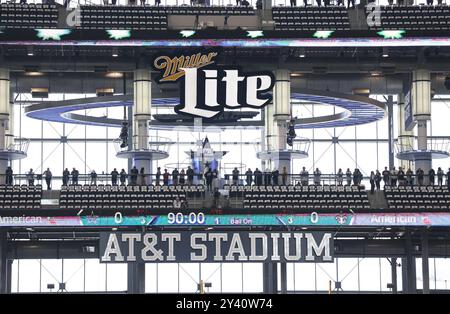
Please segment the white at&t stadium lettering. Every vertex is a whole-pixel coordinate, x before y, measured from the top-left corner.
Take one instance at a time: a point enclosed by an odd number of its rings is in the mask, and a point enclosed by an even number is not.
[[[318,261],[327,262],[332,262],[333,237],[331,233],[272,232],[157,232],[153,233],[102,233],[100,244],[100,262],[131,262],[135,261],[146,262],[252,262],[277,261],[295,262],[299,261],[312,262]]]
[[[187,68],[181,68],[186,74],[182,77],[181,86],[180,105],[175,107],[175,111],[178,113],[207,118],[212,118],[222,112],[224,108],[235,109],[246,107],[260,109],[272,101],[272,95],[267,93],[273,88],[274,82],[274,75],[270,72],[257,72],[245,75],[238,68],[213,68],[209,69]]]

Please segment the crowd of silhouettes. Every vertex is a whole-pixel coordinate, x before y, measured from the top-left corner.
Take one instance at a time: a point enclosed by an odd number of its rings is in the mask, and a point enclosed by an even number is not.
[[[286,167],[282,168],[281,173],[278,169],[272,170],[267,169],[263,171],[256,167],[254,171],[250,168],[242,175],[236,166],[232,171],[231,176],[225,173],[225,181],[232,185],[244,184],[248,186],[254,185],[259,186],[273,186],[295,184],[305,186],[312,185],[321,185],[325,182],[341,186],[360,186],[364,177],[361,171],[357,168],[352,171],[348,167],[345,173],[340,167],[336,174],[328,175],[323,180],[321,170],[317,167],[311,174],[303,167],[299,174],[289,174]],[[205,185],[207,190],[212,192],[219,187],[219,174],[217,169],[206,167],[204,173],[196,173],[189,165],[187,170],[175,168],[170,172],[166,169],[162,170],[158,167],[156,173],[152,175],[145,173],[145,168],[138,169],[135,165],[128,173],[123,169],[119,172],[115,167],[109,175],[102,174],[101,180],[111,181],[112,186],[123,185],[138,185],[142,186],[151,184],[168,186],[193,185],[196,177],[197,183]],[[432,168],[426,173],[420,168],[415,171],[394,167],[390,170],[386,166],[383,171],[371,171],[368,177],[371,192],[381,189],[381,185],[390,187],[403,186],[446,185],[450,187],[450,167],[446,173],[440,166],[436,171]],[[35,185],[35,180],[45,180],[48,191],[52,189],[53,175],[49,167],[40,175],[36,175],[31,168],[25,176],[29,186]],[[70,170],[66,167],[62,174],[62,186],[79,184],[79,172],[75,167]],[[84,181],[97,186],[98,176],[95,170],[91,170]],[[14,175],[11,167],[7,167],[5,174],[5,185],[13,185]]]

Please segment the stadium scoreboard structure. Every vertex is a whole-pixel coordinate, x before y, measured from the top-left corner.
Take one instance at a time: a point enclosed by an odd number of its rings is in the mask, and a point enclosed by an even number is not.
[[[388,29],[384,30],[322,30],[306,31],[197,29],[148,31],[136,30],[61,28],[5,28],[0,31],[0,46],[12,50],[4,58],[8,78],[0,78],[9,84],[9,74],[22,71],[29,63],[25,56],[15,58],[14,49],[37,47],[56,53],[60,49],[122,49],[134,55],[120,65],[112,63],[110,68],[125,67],[124,72],[134,72],[133,97],[124,91],[124,95],[49,102],[37,101],[24,109],[27,117],[43,121],[110,127],[123,125],[121,121],[100,117],[76,115],[71,111],[115,107],[131,108],[136,111],[130,120],[131,130],[137,133],[138,143],[129,143],[130,149],[121,153],[150,173],[153,169],[152,162],[166,157],[167,152],[154,150],[149,146],[149,131],[166,130],[174,125],[154,122],[150,108],[159,106],[173,110],[175,114],[213,124],[216,118],[226,112],[240,112],[245,109],[257,110],[262,118],[254,126],[263,128],[269,119],[277,131],[270,130],[274,134],[265,134],[265,138],[281,137],[287,121],[292,119],[294,130],[354,126],[379,121],[387,116],[392,120],[392,99],[388,106],[365,95],[340,94],[327,90],[315,91],[300,87],[291,87],[291,76],[282,61],[267,63],[267,68],[261,67],[261,59],[251,60],[252,53],[276,49],[282,52],[300,48],[325,49],[362,48],[369,50],[377,48],[413,49],[417,51],[425,47],[450,48],[450,31]],[[192,208],[138,209],[85,208],[76,206],[72,208],[51,208],[21,209],[12,207],[0,210],[0,264],[22,257],[46,258],[56,255],[60,258],[97,258],[103,263],[129,263],[129,292],[143,293],[142,286],[136,287],[132,281],[142,281],[142,263],[207,263],[264,262],[264,293],[277,293],[277,263],[282,264],[282,292],[286,292],[286,262],[333,263],[336,258],[373,256],[404,259],[411,269],[414,257],[449,256],[450,211],[439,208],[398,209],[370,207],[359,210],[352,207],[320,209],[310,208],[297,210],[289,205],[282,209],[274,208],[265,213],[263,208]],[[290,107],[294,101],[339,107],[343,111],[327,117],[293,118]],[[284,143],[276,142],[278,156],[271,158],[269,146],[266,152],[275,168],[289,167],[295,156],[308,157],[308,151],[290,151]],[[414,116],[427,116],[414,111],[412,87],[408,97],[407,123],[412,129]],[[241,61],[229,59],[229,50],[250,51],[250,58]],[[151,97],[152,85],[175,87],[177,93],[161,91],[161,97]],[[416,291],[414,274],[405,272],[405,293]],[[414,72],[413,85],[431,81],[431,77]],[[7,292],[6,269],[2,267],[0,292]],[[51,53],[46,66],[41,55],[38,68],[52,67]],[[94,244],[95,252],[84,252],[81,248]],[[82,56],[87,65],[92,66],[96,59]],[[421,244],[420,251],[414,251],[413,242]],[[370,205],[367,192],[358,189]],[[336,59],[326,61],[339,65],[339,54]],[[232,126],[234,122],[224,122],[222,126]],[[57,56],[64,63],[69,58]],[[442,191],[444,202],[449,197]],[[8,148],[0,147],[8,156]],[[414,86],[414,91],[425,89]],[[5,109],[0,100],[0,111]],[[36,238],[27,237],[31,232]],[[29,51],[27,57],[34,57]]]

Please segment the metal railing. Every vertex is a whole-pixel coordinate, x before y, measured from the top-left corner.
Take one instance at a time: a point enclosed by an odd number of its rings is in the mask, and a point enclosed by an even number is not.
[[[413,152],[419,152],[423,151],[418,148],[418,141],[416,136],[412,137],[407,137],[402,139],[400,138],[394,140],[394,144],[395,150],[397,154]],[[446,137],[427,137],[427,151],[441,152],[450,153],[450,138]]]
[[[270,140],[259,138],[255,140],[256,144],[255,145],[255,150],[259,153],[262,149],[262,144],[264,140],[266,144],[263,150],[266,151],[275,151],[279,150],[275,143],[282,141],[286,142],[286,139],[283,135],[278,137],[270,137]],[[308,154],[311,143],[311,140],[307,138],[301,137],[296,137],[293,142],[291,147],[286,143],[286,148],[283,150],[292,151],[299,151]]]
[[[5,146],[7,151],[12,152],[24,153],[25,154],[27,153],[30,141],[30,140],[25,138],[15,137],[16,136],[10,134],[6,134],[5,137]]]
[[[124,152],[129,150],[138,151],[151,151],[168,152],[171,145],[175,143],[168,138],[156,136],[144,136],[146,137],[138,136],[133,136],[132,143],[128,142],[128,146],[124,147],[121,147],[122,139],[119,138],[114,140],[113,142],[117,153]],[[141,143],[147,143],[147,149],[139,149]]]

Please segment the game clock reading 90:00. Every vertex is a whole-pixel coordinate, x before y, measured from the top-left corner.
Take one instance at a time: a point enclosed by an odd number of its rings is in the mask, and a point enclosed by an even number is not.
[[[205,223],[205,215],[202,213],[192,213],[186,214],[182,213],[178,212],[180,213],[169,213],[167,216],[168,222],[169,224],[178,225],[201,225]]]

